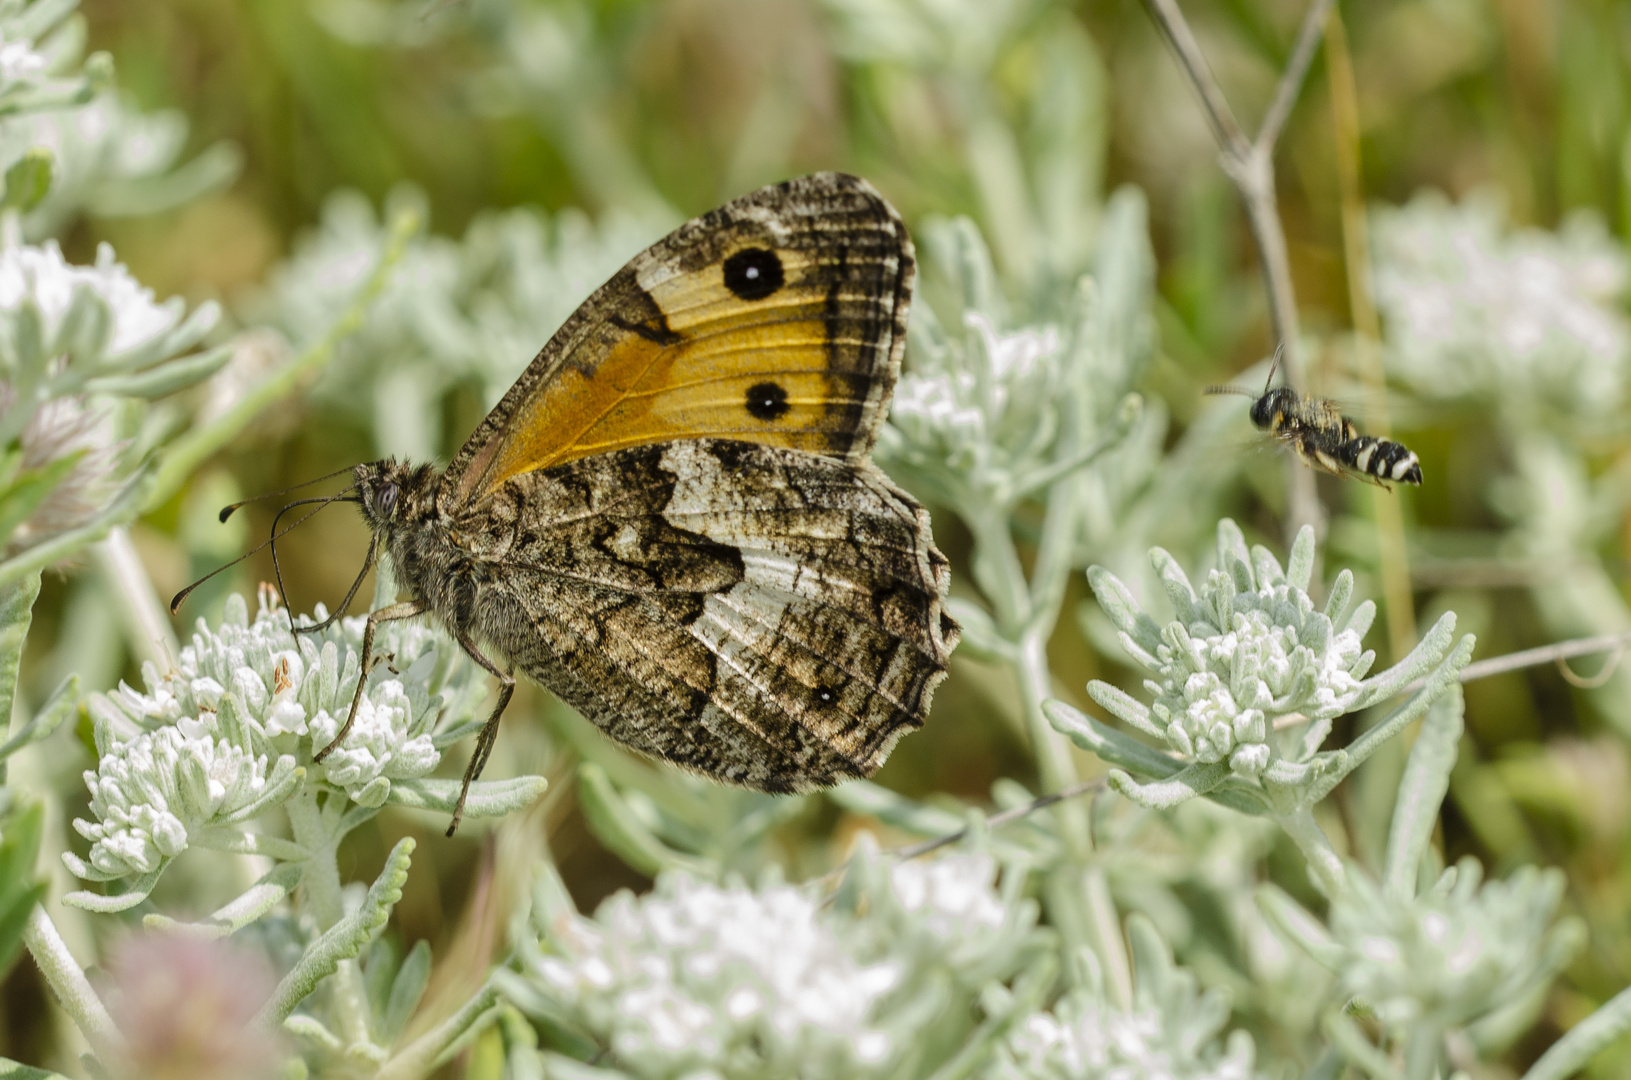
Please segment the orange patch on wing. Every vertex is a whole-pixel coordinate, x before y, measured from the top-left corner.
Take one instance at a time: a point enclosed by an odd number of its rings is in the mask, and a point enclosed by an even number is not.
[[[789,282],[761,301],[743,301],[725,287],[718,264],[703,271],[656,279],[646,288],[678,340],[665,344],[629,330],[589,370],[570,362],[511,418],[506,439],[483,485],[490,488],[515,475],[636,444],[687,438],[721,437],[820,453],[849,428],[829,407],[835,403],[860,405],[866,383],[830,369],[824,293],[798,281],[806,265],[789,252],[780,252]],[[750,391],[774,385],[774,408],[750,410]]]

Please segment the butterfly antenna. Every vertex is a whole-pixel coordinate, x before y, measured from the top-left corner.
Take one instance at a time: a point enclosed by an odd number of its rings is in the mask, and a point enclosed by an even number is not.
[[[341,603],[330,616],[320,623],[295,628],[294,633],[315,633],[324,630],[341,618],[357,594],[363,581],[377,561],[380,538],[376,532],[372,538],[363,566]]]
[[[170,603],[170,613],[174,616],[190,594],[200,586],[221,573],[235,566],[268,547],[272,547],[275,560],[275,541],[288,533],[322,509],[320,505],[317,510],[313,511],[292,524],[281,532],[276,532],[274,523],[274,533],[268,540],[194,581],[175,595]],[[357,498],[344,498],[345,491],[322,500],[305,500],[293,505],[321,501],[325,504],[335,501],[358,502]],[[287,607],[287,598],[280,595]]]
[[[347,466],[329,474],[275,491],[263,493],[226,506],[219,512],[219,520],[224,524],[236,510],[247,504],[269,498],[280,496],[352,471],[355,466]]]
[[[275,541],[288,533],[335,501],[360,502],[358,498],[342,498],[357,485],[353,484],[340,492],[329,496],[297,500],[283,506],[274,517],[272,524],[272,535],[265,546],[270,546],[275,578],[281,600],[290,619],[291,632],[297,636],[302,629],[296,626],[283,581]],[[317,507],[280,533],[277,529],[278,522],[285,513],[296,507],[316,503]],[[322,625],[328,625],[334,620],[330,619]]]
[[[1284,343],[1282,340],[1277,346],[1265,384],[1263,394],[1267,396],[1275,373],[1281,361],[1284,350]]]

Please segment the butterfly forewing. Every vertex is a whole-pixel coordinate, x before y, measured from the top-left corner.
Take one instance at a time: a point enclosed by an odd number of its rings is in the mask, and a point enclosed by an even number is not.
[[[556,334],[456,456],[443,485],[442,504],[448,511],[479,500],[514,475],[625,447],[682,438],[722,437],[858,460],[869,453],[897,374],[914,271],[910,239],[894,210],[862,180],[822,173],[755,192],[686,224],[633,260],[591,297]]]

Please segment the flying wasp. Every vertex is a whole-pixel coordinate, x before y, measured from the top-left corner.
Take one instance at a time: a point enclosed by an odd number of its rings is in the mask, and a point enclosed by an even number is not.
[[[1249,414],[1254,426],[1278,438],[1312,468],[1340,476],[1349,476],[1390,489],[1390,481],[1420,486],[1422,477],[1417,455],[1396,441],[1361,434],[1354,423],[1329,399],[1300,394],[1288,387],[1269,389],[1281,355],[1277,349],[1262,396],[1234,386],[1207,387],[1207,394],[1233,393],[1255,398]]]

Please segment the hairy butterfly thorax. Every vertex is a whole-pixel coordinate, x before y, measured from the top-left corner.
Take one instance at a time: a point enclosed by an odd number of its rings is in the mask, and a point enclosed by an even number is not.
[[[802,791],[872,774],[903,735],[921,726],[960,632],[944,607],[950,576],[924,508],[877,469],[870,456],[897,380],[915,271],[912,243],[897,213],[863,180],[829,172],[766,187],[697,218],[634,258],[569,317],[444,470],[386,460],[357,466],[341,500],[356,503],[373,534],[367,564],[389,557],[402,600],[368,615],[362,645],[366,681],[376,627],[383,622],[429,615],[499,682],[497,701],[465,772],[465,788],[482,771],[520,668],[628,748],[722,781],[771,792]],[[364,685],[360,680],[350,716],[318,761],[347,738]]]

